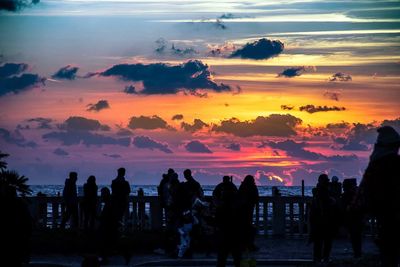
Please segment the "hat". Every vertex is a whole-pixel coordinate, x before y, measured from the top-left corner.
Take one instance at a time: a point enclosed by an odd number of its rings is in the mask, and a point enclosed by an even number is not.
[[[377,140],[377,144],[380,145],[386,146],[391,145],[400,145],[400,136],[393,127],[389,126],[384,126],[377,129],[378,135]]]

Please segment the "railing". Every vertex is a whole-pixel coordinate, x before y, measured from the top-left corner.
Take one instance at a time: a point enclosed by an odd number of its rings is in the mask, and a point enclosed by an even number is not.
[[[311,200],[311,197],[291,196],[279,196],[275,197],[269,196],[260,197],[254,213],[254,223],[260,235],[268,236],[293,237],[306,237],[310,231],[309,226],[308,217]],[[157,196],[145,196],[139,191],[137,196],[129,196],[129,205],[124,218],[124,226],[126,231],[146,231],[161,230],[165,224],[164,214]],[[39,197],[29,197],[31,213],[36,226],[40,228],[57,228],[60,224],[64,208],[63,199],[60,197]],[[366,225],[366,233],[370,234],[375,232],[375,220],[368,219]],[[79,215],[81,227],[83,224],[82,209],[80,209]],[[98,209],[100,213],[101,205],[98,205]],[[210,200],[208,196],[205,200]]]

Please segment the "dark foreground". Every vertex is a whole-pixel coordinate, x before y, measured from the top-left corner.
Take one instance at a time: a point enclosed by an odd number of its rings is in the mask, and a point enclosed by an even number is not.
[[[85,256],[89,255],[93,255],[95,249],[92,243],[88,241],[84,236],[79,236],[72,233],[53,232],[45,236],[41,235],[40,239],[34,238],[32,259],[30,266],[81,266],[81,263]],[[192,259],[172,259],[163,254],[159,247],[158,239],[159,235],[152,233],[140,233],[133,234],[134,238],[125,238],[120,246],[119,250],[126,250],[132,252],[128,266],[216,266],[216,252],[211,252],[207,253],[207,248],[199,248],[194,254]],[[256,241],[259,251],[252,253],[244,254],[244,258],[254,258],[257,262],[257,266],[314,266],[311,261],[312,257],[312,244],[307,244],[307,240],[303,239],[277,239],[258,237]],[[324,266],[378,266],[378,251],[371,238],[366,238],[363,243],[364,256],[358,260],[352,259],[352,252],[350,243],[345,239],[335,240],[332,251],[332,262]],[[116,253],[110,258],[108,266],[125,266],[125,258],[120,253]]]

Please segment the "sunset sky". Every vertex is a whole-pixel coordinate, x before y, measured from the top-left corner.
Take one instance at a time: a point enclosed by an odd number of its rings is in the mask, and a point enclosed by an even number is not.
[[[156,184],[167,168],[174,168],[183,179],[183,169],[192,168],[195,177],[203,184],[219,184],[223,175],[232,175],[237,184],[248,174],[254,175],[259,185],[299,185],[303,178],[309,186],[315,183],[318,175],[323,172],[343,178],[352,177],[361,178],[376,138],[376,128],[384,124],[400,129],[400,1],[352,0],[325,1],[321,0],[244,1],[234,0],[205,1],[73,0],[41,0],[34,4],[29,1],[9,1],[9,5],[0,4],[0,150],[9,154],[9,166],[27,176],[32,184],[62,184],[69,171],[78,171],[80,185],[93,173],[100,184],[108,184],[121,166],[127,168],[127,179],[133,184]]]

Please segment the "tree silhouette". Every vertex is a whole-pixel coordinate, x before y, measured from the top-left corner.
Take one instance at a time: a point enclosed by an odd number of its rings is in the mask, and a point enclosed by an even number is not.
[[[2,153],[0,150],[0,169],[1,171],[6,169],[7,167],[7,162],[6,162],[1,159],[8,157],[9,155],[10,154]]]
[[[7,162],[3,161],[2,159],[9,156],[8,154],[2,153],[0,150],[0,189],[7,188],[11,188],[15,189],[16,192],[23,196],[32,194],[32,191],[27,183],[29,179],[23,175],[19,175],[17,171],[7,169]]]

